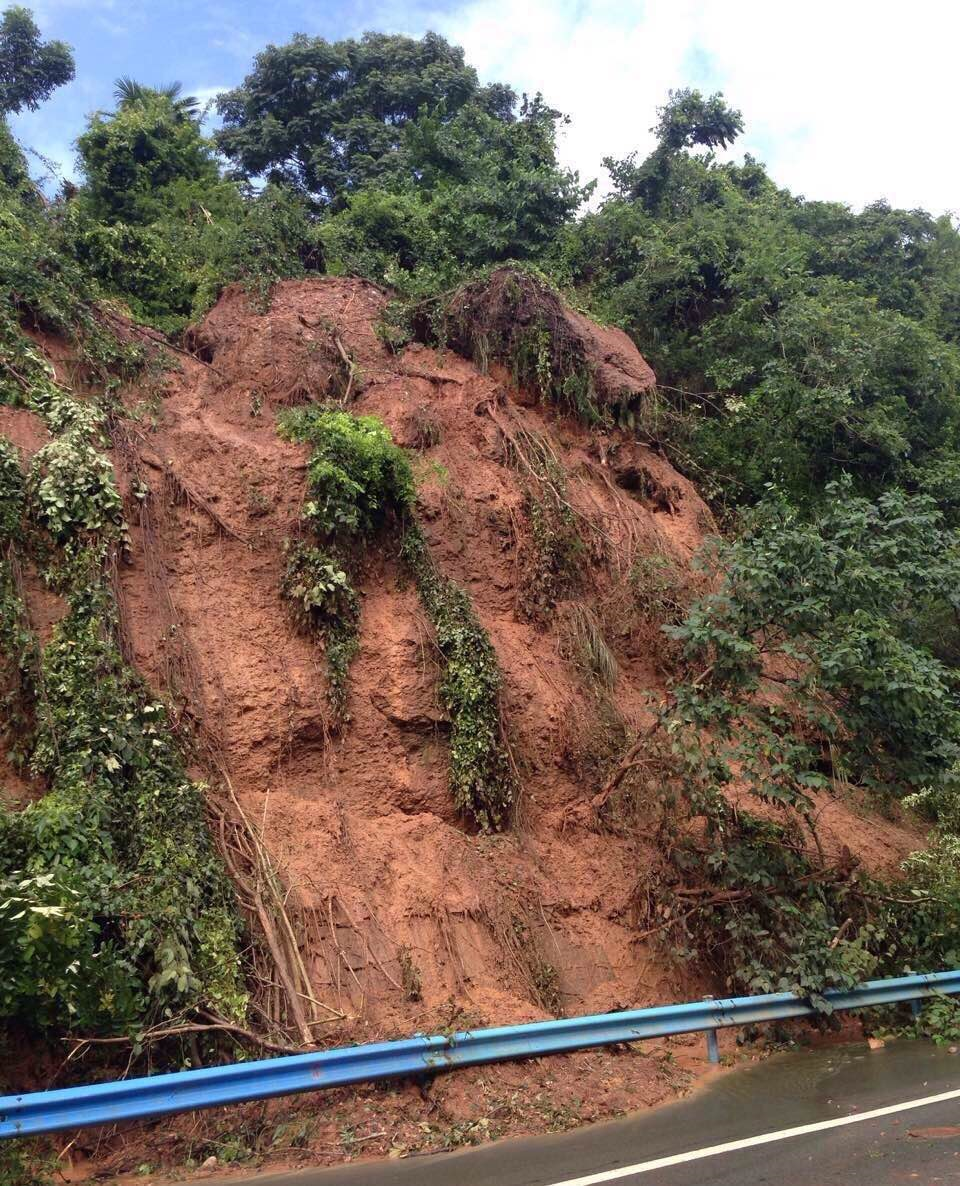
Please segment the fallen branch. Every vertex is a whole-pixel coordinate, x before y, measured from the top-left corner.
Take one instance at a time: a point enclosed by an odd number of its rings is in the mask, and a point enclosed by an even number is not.
[[[591,800],[591,807],[598,815],[629,772],[639,766],[648,764],[649,759],[644,759],[639,756],[649,740],[654,734],[659,725],[659,721],[652,724],[644,733],[639,736],[624,756],[617,768],[610,776],[602,788]]]
[[[84,1046],[101,1045],[146,1045],[168,1038],[200,1033],[221,1032],[239,1038],[265,1050],[280,1054],[299,1054],[304,1052],[304,1046],[295,1046],[274,1042],[242,1026],[221,1019],[207,1023],[188,1023],[180,1025],[153,1028],[133,1037],[128,1036],[106,1037],[64,1037],[62,1041],[73,1044],[72,1058]],[[311,1046],[316,1049],[316,1043],[311,1041]]]
[[[331,335],[334,343],[347,369],[348,376],[346,389],[342,397],[342,403],[347,405],[350,401],[354,379],[357,372],[357,368],[353,360],[345,348],[339,336],[335,333]]]

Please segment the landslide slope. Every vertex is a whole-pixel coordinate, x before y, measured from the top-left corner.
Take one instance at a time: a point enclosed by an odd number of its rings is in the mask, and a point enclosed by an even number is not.
[[[693,990],[689,974],[634,940],[632,895],[657,854],[639,826],[600,826],[589,805],[627,732],[641,727],[666,684],[665,644],[656,619],[641,603],[666,585],[673,600],[697,589],[690,561],[714,523],[694,487],[657,451],[618,431],[589,430],[518,390],[500,367],[486,374],[457,354],[415,344],[394,355],[375,332],[388,296],[361,280],[324,278],[280,283],[266,312],[257,311],[241,288],[230,288],[191,337],[196,356],[181,355],[160,382],[127,390],[113,458],[127,500],[133,547],[119,575],[122,621],[131,659],[201,733],[208,776],[225,773],[249,817],[258,823],[298,911],[303,952],[319,998],[383,1031],[408,1029],[451,1000],[477,1019],[509,1021],[556,1012],[594,1011],[671,999]],[[476,835],[457,818],[447,787],[447,725],[437,699],[437,667],[431,629],[389,538],[363,570],[360,651],[350,670],[347,726],[331,730],[321,650],[295,626],[279,592],[286,540],[299,536],[308,451],[276,434],[276,415],[281,409],[343,393],[347,384],[352,413],[378,415],[415,459],[420,519],[439,568],[466,589],[495,646],[505,676],[504,720],[522,790],[515,828],[502,835]],[[872,866],[889,867],[916,843],[913,833],[832,801],[821,803],[820,827],[826,843],[846,843]],[[549,570],[533,520],[544,451],[569,510],[567,571]],[[595,331],[591,345],[636,388],[654,377],[624,334]],[[617,660],[612,686],[599,691],[580,650],[584,619],[598,627]],[[29,412],[0,408],[0,428],[30,457],[46,432]],[[42,639],[61,610],[28,576],[28,603]],[[54,340],[43,342],[52,363],[68,379],[69,358]]]
[[[525,569],[532,565],[523,463],[509,463],[505,433],[535,433],[560,458],[582,538],[578,596],[597,596],[612,579],[601,553],[608,539],[626,575],[633,553],[663,555],[685,568],[711,517],[691,486],[652,450],[622,442],[615,463],[606,456],[615,444],[532,406],[502,376],[484,375],[463,358],[414,345],[394,357],[373,331],[386,297],[361,281],[324,279],[280,284],[267,314],[258,314],[240,289],[227,292],[194,336],[205,365],[187,360],[169,379],[152,428],[138,428],[136,447],[153,487],[164,474],[195,495],[170,500],[149,533],[134,529],[133,564],[121,573],[124,617],[137,665],[161,686],[172,666],[171,638],[191,655],[193,714],[202,721],[248,814],[262,824],[267,844],[300,908],[317,996],[376,1025],[402,1029],[452,998],[476,1018],[513,1020],[555,1011],[601,1010],[676,994],[679,986],[632,942],[630,896],[649,857],[641,840],[592,827],[586,805],[596,789],[578,779],[573,753],[597,718],[596,698],[559,643],[562,604],[544,627],[520,608]],[[389,539],[363,573],[360,653],[350,669],[349,722],[338,736],[330,730],[322,653],[296,629],[279,595],[284,539],[297,536],[308,451],[277,436],[275,413],[290,404],[325,399],[338,374],[331,330],[358,370],[351,412],[380,416],[400,444],[415,450],[421,520],[439,568],[466,588],[498,654],[505,678],[504,719],[523,789],[516,828],[500,836],[473,835],[456,816],[447,787],[446,725],[437,701],[431,630]],[[615,700],[629,727],[644,718],[646,694],[660,686],[655,649],[627,642],[621,653]],[[613,463],[654,493],[650,497],[618,488]]]
[[[173,687],[205,729],[247,813],[256,821],[300,911],[304,952],[318,997],[386,1033],[419,1024],[451,999],[477,1019],[501,1021],[673,999],[691,989],[685,974],[633,940],[631,897],[655,854],[639,828],[598,828],[589,807],[609,733],[639,727],[663,684],[662,641],[625,600],[638,567],[655,565],[690,580],[690,560],[713,521],[694,488],[656,451],[617,433],[589,431],[516,391],[505,372],[485,374],[456,354],[413,345],[394,356],[374,331],[388,297],[362,280],[315,279],[278,284],[269,311],[259,314],[241,290],[229,289],[193,336],[203,363],[184,358],[155,408],[133,424],[134,443],[152,488],[175,486],[148,534],[135,527],[133,563],[122,572],[123,615],[137,665],[161,687],[188,655],[189,687]],[[379,416],[416,458],[420,517],[438,566],[467,590],[499,656],[505,677],[504,718],[523,791],[515,829],[500,836],[473,835],[456,816],[447,788],[446,724],[438,704],[431,629],[389,539],[363,573],[360,653],[351,668],[347,726],[338,735],[330,730],[322,658],[315,643],[297,631],[279,595],[284,540],[296,536],[305,490],[306,448],[280,440],[274,422],[279,409],[344,390],[343,352],[353,366],[350,411]],[[530,608],[528,592],[539,576],[524,442],[544,443],[558,463],[580,547],[555,604]],[[605,629],[619,666],[615,684],[601,699],[579,663],[571,614],[584,607]],[[889,863],[913,846],[915,836],[879,823],[866,834],[843,805],[825,805],[825,833],[834,814],[843,839],[875,863]]]
[[[112,451],[131,527],[131,549],[116,578],[127,657],[174,705],[195,745],[195,775],[231,787],[281,875],[312,994],[344,1017],[316,1032],[330,1042],[674,1001],[710,990],[696,968],[671,961],[655,939],[637,940],[636,895],[659,857],[639,803],[622,803],[600,819],[592,803],[607,773],[666,689],[670,658],[660,624],[702,586],[690,560],[715,524],[695,489],[657,450],[618,430],[590,429],[516,387],[505,370],[416,344],[394,354],[376,332],[388,295],[359,279],[324,278],[280,283],[264,312],[239,288],[228,289],[162,379],[127,389]],[[521,793],[513,828],[499,835],[480,835],[456,815],[448,788],[448,724],[437,699],[438,665],[432,631],[391,537],[362,562],[360,651],[350,669],[346,725],[331,722],[322,649],[298,628],[280,594],[285,542],[300,536],[309,450],[277,435],[278,411],[346,397],[351,413],[379,416],[414,460],[420,521],[438,567],[466,590],[496,650],[504,675],[503,719]],[[661,1097],[672,1081],[642,1067],[613,1068],[611,1052],[569,1059],[565,1097],[581,1118]],[[823,796],[817,807],[824,846],[848,846],[868,867],[889,869],[918,842],[913,830],[860,812],[855,804]],[[625,374],[636,396],[653,375],[625,336],[579,319],[612,390]],[[46,439],[41,423],[27,412],[0,408],[0,427],[29,457]],[[43,637],[62,609],[27,573],[25,594],[33,624]],[[553,490],[562,509],[563,549],[544,529],[543,498]],[[69,380],[69,358],[54,340],[39,341],[62,379]],[[506,1067],[486,1073],[490,1083],[519,1085],[527,1072]],[[43,791],[0,771],[21,802]],[[613,662],[599,668],[589,646],[600,637]]]

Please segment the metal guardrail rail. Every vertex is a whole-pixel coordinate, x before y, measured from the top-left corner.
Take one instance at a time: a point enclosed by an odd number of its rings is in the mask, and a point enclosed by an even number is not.
[[[28,1094],[0,1097],[0,1139],[134,1120],[365,1082],[405,1077],[492,1062],[541,1056],[655,1037],[745,1025],[815,1015],[820,1011],[806,999],[787,992],[760,996],[710,1000],[636,1010],[400,1040]],[[960,993],[960,970],[871,981],[851,990],[827,990],[822,994],[833,1010],[848,1010]]]

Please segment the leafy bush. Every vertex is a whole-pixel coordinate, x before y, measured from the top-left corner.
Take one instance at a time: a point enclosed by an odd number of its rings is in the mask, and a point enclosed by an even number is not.
[[[342,546],[355,538],[364,539],[382,526],[390,513],[403,514],[413,506],[414,483],[406,457],[393,441],[386,427],[375,417],[355,417],[345,412],[324,410],[313,407],[293,410],[281,415],[278,431],[287,439],[310,444],[312,449],[308,472],[311,497],[304,507],[304,516],[322,540]]]
[[[827,489],[828,502],[812,520],[772,497],[750,516],[740,540],[716,548],[717,590],[695,603],[683,623],[664,628],[682,647],[691,676],[677,685],[660,718],[660,796],[671,817],[663,823],[672,838],[666,849],[672,873],[660,879],[661,923],[682,953],[693,954],[737,991],[818,990],[829,984],[849,985],[871,973],[888,974],[950,966],[956,958],[960,908],[956,837],[945,829],[957,821],[956,763],[960,732],[954,675],[935,656],[927,623],[930,606],[955,600],[960,552],[931,499],[890,490],[872,504],[842,483]],[[845,849],[831,863],[819,852],[810,795],[832,783],[855,784],[880,797],[916,791],[912,802],[942,814],[942,825],[930,848],[909,858],[905,885],[885,886],[861,872],[856,858]],[[780,809],[783,823],[750,816],[744,792]]]
[[[112,964],[109,953],[99,949],[100,928],[85,908],[83,893],[72,887],[63,871],[21,877],[16,873],[0,878],[0,965],[2,969],[0,1004],[4,1017],[20,1017],[27,1014],[36,1025],[55,1025],[62,1022],[65,1008],[78,1015],[84,1023],[98,1016],[103,991],[122,994],[122,981],[114,964],[105,979],[105,965]]]
[[[242,207],[231,217],[223,217],[210,224],[204,223],[197,253],[199,262],[191,316],[196,319],[212,306],[224,286],[232,282],[242,283],[262,311],[267,307],[272,287],[280,279],[300,277],[323,266],[323,251],[319,231],[303,199],[275,185],[269,184],[257,193],[245,195]]]
[[[412,509],[415,489],[409,463],[380,420],[312,407],[289,411],[280,417],[278,429],[287,439],[309,444],[312,450],[308,471],[310,498],[303,507],[303,518],[328,550],[298,545],[291,547],[280,591],[294,603],[299,619],[324,639],[329,679],[329,695],[337,724],[346,719],[347,670],[359,647],[359,602],[347,572],[355,564],[357,548],[366,548],[391,517],[402,520]]]
[[[44,445],[34,456],[29,474],[28,495],[37,523],[60,545],[94,535],[109,539],[119,539],[123,530],[123,508],[109,459],[90,443],[82,429],[73,428]]]
[[[841,776],[875,790],[901,794],[927,786],[955,787],[953,770],[960,749],[960,714],[955,695],[955,675],[933,654],[934,640],[926,629],[927,614],[939,604],[954,605],[960,572],[960,549],[931,498],[890,490],[873,503],[852,494],[849,482],[827,487],[825,507],[811,520],[773,497],[756,511],[738,541],[716,549],[713,560],[724,581],[721,590],[695,603],[683,624],[666,630],[681,645],[688,663],[705,671],[696,683],[678,691],[687,716],[731,740],[756,793],[775,801],[802,802],[805,788],[823,786],[828,747]],[[756,693],[779,687],[777,703]]]

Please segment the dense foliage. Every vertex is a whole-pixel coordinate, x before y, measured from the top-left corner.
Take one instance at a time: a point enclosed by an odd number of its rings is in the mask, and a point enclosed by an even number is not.
[[[676,121],[688,130],[682,143],[714,144],[737,135],[739,115],[683,92],[666,107],[660,125],[661,144],[646,162],[611,162],[616,192],[570,230],[565,256],[573,281],[603,315],[627,329],[653,363],[677,413],[675,445],[710,493],[732,504],[757,500],[771,481],[801,503],[817,500],[826,483],[847,472],[866,493],[895,484],[929,491],[947,507],[956,501],[960,310],[960,237],[950,220],[876,204],[857,214],[837,204],[805,201],[777,188],[756,161],[722,165],[709,153],[697,157],[677,147]]]
[[[5,10],[0,20],[0,118],[26,109],[34,110],[56,89],[73,79],[75,70],[73,57],[69,47],[61,41],[42,42],[38,29],[28,9],[15,5]]]
[[[694,604],[683,622],[666,630],[679,644],[690,675],[678,682],[662,714],[665,772],[675,819],[701,819],[703,830],[682,830],[666,851],[683,888],[676,899],[668,889],[667,919],[679,947],[719,971],[732,989],[763,991],[854,982],[873,972],[899,973],[923,966],[951,965],[960,935],[960,899],[956,894],[957,763],[960,741],[956,671],[949,665],[960,561],[957,543],[930,497],[889,490],[874,503],[851,494],[849,481],[827,489],[823,510],[806,518],[779,499],[769,499],[748,516],[744,533],[734,542],[717,547],[712,557],[716,590]],[[940,834],[934,848],[911,859],[909,886],[893,890],[862,874],[849,851],[831,862],[815,859],[814,793],[826,789],[869,796],[878,807],[913,790],[912,801],[940,817]],[[778,821],[754,816],[738,788],[777,811]]]
[[[823,509],[809,519],[781,500],[769,499],[750,515],[738,540],[715,549],[711,559],[721,588],[695,604],[682,625],[669,628],[692,670],[700,670],[685,706],[688,718],[736,741],[742,770],[754,728],[763,731],[770,770],[764,775],[753,762],[748,766],[753,793],[770,800],[796,801],[805,788],[826,784],[822,770],[878,792],[897,794],[954,784],[953,768],[960,757],[960,706],[956,700],[957,676],[944,660],[951,658],[960,583],[960,549],[931,498],[889,490],[874,503],[851,494],[849,481],[827,488]],[[783,761],[782,748],[792,746],[790,761]]]
[[[342,410],[324,410],[313,407],[293,410],[281,416],[278,429],[285,438],[312,446],[308,472],[310,499],[303,505],[303,523],[320,540],[321,548],[295,543],[288,544],[287,563],[280,590],[292,603],[298,620],[324,642],[334,728],[346,720],[348,666],[359,649],[360,603],[350,574],[355,571],[362,552],[380,536],[388,521],[402,519],[412,510],[414,489],[409,463],[380,420],[374,417],[356,417]]]
[[[236,161],[245,176],[265,175],[269,179],[293,184],[324,202],[343,202],[351,191],[392,174],[405,127],[425,111],[441,112],[443,120],[453,119],[468,102],[502,120],[510,119],[515,96],[506,86],[480,87],[475,70],[464,62],[463,51],[432,32],[419,41],[399,35],[367,33],[359,40],[333,42],[298,34],[286,46],[269,46],[256,57],[253,70],[241,86],[220,96],[219,107],[225,123],[217,138],[223,153]]]

